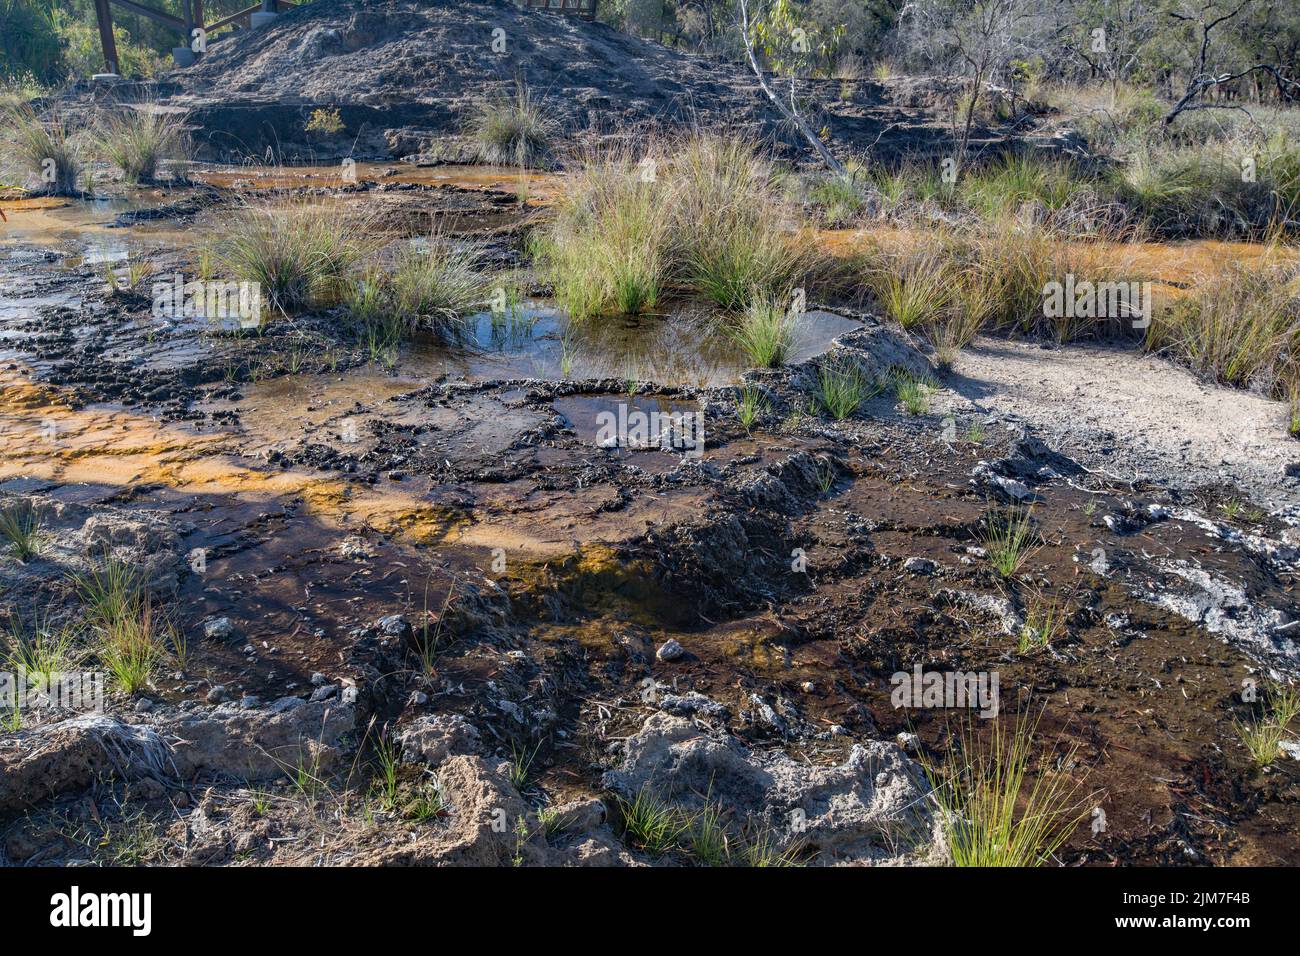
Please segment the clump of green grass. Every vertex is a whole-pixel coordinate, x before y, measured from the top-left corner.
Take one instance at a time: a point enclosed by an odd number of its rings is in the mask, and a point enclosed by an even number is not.
[[[736,405],[738,418],[747,433],[751,433],[754,426],[770,409],[770,405],[764,397],[762,391],[754,386],[750,385],[742,388],[738,397]]]
[[[95,565],[89,572],[73,576],[73,587],[82,599],[95,653],[115,684],[129,695],[149,687],[154,672],[164,659],[171,625],[155,607],[142,573],[131,565],[107,555],[102,565]]]
[[[393,810],[397,803],[399,792],[399,783],[398,768],[400,755],[396,744],[382,730],[377,736],[374,746],[375,773],[371,781],[371,787],[381,807],[386,810]]]
[[[168,628],[158,617],[151,599],[144,597],[133,613],[100,629],[98,655],[114,682],[127,694],[134,694],[150,686],[153,673],[164,659],[166,642],[164,636]]]
[[[930,399],[937,387],[935,383],[926,378],[917,376],[905,370],[895,370],[893,380],[896,397],[910,416],[922,415],[928,413],[930,406]]]
[[[1012,729],[1003,727],[1000,718],[993,720],[986,740],[980,740],[969,722],[960,732],[959,752],[950,754],[948,765],[941,768],[927,761],[923,764],[942,814],[942,824],[954,865],[964,867],[1031,867],[1046,864],[1088,814],[1086,795],[1081,792],[1081,782],[1073,781],[1046,760],[1034,761],[1034,740],[1038,722],[1021,715]],[[1072,766],[1076,749],[1072,747],[1058,765]]]
[[[704,865],[712,867],[728,866],[732,861],[733,843],[726,821],[726,812],[722,805],[714,801],[709,801],[691,817],[686,834],[686,841],[691,856]]]
[[[343,314],[351,324],[365,347],[371,361],[386,366],[394,365],[400,344],[408,332],[406,316],[399,314],[393,306],[387,276],[376,268],[369,268],[359,277],[348,283],[344,288],[341,299]]]
[[[52,674],[70,672],[81,658],[80,635],[75,623],[56,627],[48,613],[38,615],[29,630],[19,617],[11,614],[7,624],[8,635],[0,635],[0,641],[3,645],[5,669],[24,676],[27,681],[40,688],[48,688]]]
[[[1296,318],[1300,303],[1300,270],[1280,246],[1264,263],[1246,266],[1234,265],[1153,315],[1144,347],[1166,355],[1219,382],[1239,387],[1252,387],[1281,399],[1300,387],[1300,322]]]
[[[1010,507],[1001,512],[988,515],[982,543],[993,566],[1003,577],[1011,577],[1018,573],[1025,562],[1039,547],[1035,542],[1037,537],[1032,518],[1032,508]]]
[[[851,416],[868,400],[881,392],[884,388],[881,384],[865,374],[859,367],[850,362],[837,362],[831,361],[819,365],[814,398],[820,407],[835,420],[842,420]]]
[[[655,855],[661,854],[677,846],[690,830],[690,822],[678,808],[660,798],[647,788],[637,792],[631,800],[619,799],[625,835],[634,845]]]
[[[42,514],[32,502],[24,499],[7,503],[0,507],[0,537],[8,541],[11,551],[19,561],[25,563],[38,554],[44,537],[42,529]]]
[[[836,469],[834,463],[826,458],[818,458],[816,466],[816,480],[819,491],[824,494],[829,492],[836,482]]]
[[[476,146],[481,162],[531,167],[543,165],[552,148],[553,141],[559,131],[559,124],[548,112],[545,103],[522,84],[513,96],[499,96],[482,100],[476,106],[468,122],[468,131]]]
[[[414,631],[414,652],[417,659],[419,672],[426,680],[435,674],[439,657],[453,639],[447,628],[449,613],[456,589],[454,582],[448,589],[436,618],[429,613],[429,590],[433,580],[427,579],[424,587],[423,604],[420,627]]]
[[[578,320],[602,313],[636,314],[654,307],[668,279],[671,252],[668,192],[663,183],[643,177],[641,160],[627,150],[615,150],[589,158],[575,178],[571,190],[557,202],[554,218],[546,230],[531,237],[532,250],[563,308]]]
[[[1276,721],[1267,719],[1262,721],[1237,722],[1235,726],[1239,737],[1255,765],[1261,767],[1266,767],[1275,761],[1281,754],[1281,743],[1287,735],[1286,728]]]
[[[140,291],[156,270],[153,261],[139,249],[128,248],[124,257],[118,259],[111,255],[106,248],[102,251],[100,269],[111,293],[115,295]]]
[[[1023,654],[1032,649],[1046,649],[1062,636],[1065,629],[1065,609],[1059,602],[1047,600],[1039,594],[1026,610],[1025,619],[1019,634],[1017,648],[1018,652]]]
[[[310,803],[329,791],[329,784],[325,777],[322,765],[322,748],[313,745],[309,740],[304,748],[300,750],[293,765],[286,768],[290,783],[305,801]]]
[[[772,828],[764,827],[752,832],[743,844],[740,857],[744,865],[756,868],[782,868],[800,866],[800,855],[804,852],[804,843],[796,840],[782,849],[780,842]]]
[[[8,147],[5,151],[13,168],[13,174],[36,183],[33,193],[51,195],[77,195],[83,168],[83,159],[76,139],[64,117],[56,112],[47,120],[41,118],[27,102],[11,98],[0,106],[0,137]]]
[[[945,315],[952,301],[953,290],[952,261],[944,255],[942,249],[922,246],[915,254],[897,257],[874,269],[868,277],[868,285],[888,317],[907,330],[935,324]]]
[[[674,234],[685,284],[726,309],[744,309],[757,294],[774,296],[796,286],[812,264],[813,250],[807,234],[787,231],[781,224],[783,207],[777,175],[753,144],[735,137],[696,135],[685,141],[668,163],[674,189]]]
[[[786,229],[776,175],[754,146],[741,140],[698,134],[673,146],[654,144],[640,153],[626,146],[589,155],[565,195],[557,202],[551,222],[531,239],[533,252],[562,305],[577,319],[604,313],[634,314],[653,308],[667,287],[699,294],[730,310],[742,310],[757,296],[777,297],[795,286],[814,260],[810,238],[802,231]]]
[[[735,324],[729,331],[730,336],[757,367],[776,368],[784,364],[797,346],[797,329],[798,317],[791,311],[786,309],[780,299],[761,293],[752,297],[748,305]]]
[[[404,818],[417,822],[421,822],[445,816],[449,811],[449,802],[438,779],[433,776],[419,785],[409,797],[403,801],[399,809]]]
[[[1288,726],[1300,713],[1300,691],[1294,687],[1275,682],[1269,685],[1267,697],[1269,712],[1264,718],[1235,724],[1238,735],[1255,765],[1261,767],[1268,766],[1281,755],[1281,743],[1288,737]]]
[[[337,206],[294,199],[286,204],[250,204],[235,216],[226,236],[212,245],[213,264],[230,280],[257,283],[267,306],[286,315],[317,304],[326,305],[339,301],[352,270],[374,247],[367,235],[367,224]]]
[[[393,308],[398,316],[404,316],[410,326],[437,330],[450,328],[476,309],[485,291],[485,280],[477,268],[478,252],[474,247],[460,247],[435,234],[419,246],[408,246],[402,250],[389,277]]]
[[[1300,687],[1282,684],[1276,682],[1270,685],[1268,699],[1275,721],[1285,728],[1300,714]]]
[[[121,171],[125,181],[133,184],[153,182],[163,161],[187,160],[190,152],[185,131],[185,119],[183,115],[162,111],[150,105],[140,109],[127,108],[121,112],[110,113],[101,119],[94,139],[96,152],[106,161]]]
[[[818,177],[808,188],[808,200],[820,209],[827,223],[832,226],[841,226],[857,219],[866,207],[868,196],[867,184],[857,168],[851,167],[846,174],[829,173]]]
[[[541,741],[538,741],[531,749],[516,742],[512,742],[509,778],[513,786],[518,790],[522,790],[528,785],[531,775],[533,766],[541,747]]]

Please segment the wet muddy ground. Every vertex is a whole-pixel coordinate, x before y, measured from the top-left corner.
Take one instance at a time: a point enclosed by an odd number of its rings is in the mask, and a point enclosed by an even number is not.
[[[121,715],[240,699],[249,708],[326,687],[351,688],[362,717],[397,729],[434,715],[460,715],[474,727],[489,758],[532,754],[515,788],[533,810],[605,793],[602,781],[650,713],[672,710],[761,752],[780,751],[815,766],[843,761],[855,742],[901,737],[905,750],[943,761],[969,712],[892,706],[891,675],[912,670],[998,672],[1003,712],[1040,714],[1037,749],[1086,792],[1089,815],[1058,855],[1065,864],[1300,863],[1300,766],[1293,751],[1259,769],[1242,746],[1237,724],[1263,718],[1269,679],[1291,680],[1300,668],[1295,590],[1300,531],[1235,488],[1123,481],[1038,441],[1021,418],[1003,414],[905,415],[888,393],[838,424],[809,409],[809,362],[828,352],[872,362],[906,344],[844,302],[810,314],[792,370],[751,373],[704,311],[686,302],[669,314],[579,327],[536,297],[504,317],[480,314],[463,342],[412,341],[389,363],[376,363],[324,313],[270,325],[263,333],[152,317],[148,296],[108,293],[102,266],[148,255],[158,276],[192,269],[192,236],[218,226],[230,207],[287,187],[369,207],[394,234],[423,235],[432,224],[482,243],[494,263],[520,266],[522,227],[542,211],[555,179],[445,167],[397,172],[363,165],[354,184],[327,170],[197,169],[189,183],[93,201],[9,201],[0,292],[0,495],[32,499],[44,510],[49,546],[28,564],[0,557],[6,613],[73,606],[68,577],[105,545],[146,562],[188,653],[159,672],[152,692],[110,704]],[[163,834],[155,858],[191,862],[392,861],[392,839],[361,810],[302,809],[289,779],[269,784],[273,806],[248,820],[248,791],[228,767],[206,796],[129,792],[115,806],[124,820],[138,800]],[[9,863],[83,858],[86,813],[98,818],[111,784],[100,783],[90,809],[63,793],[11,812],[4,850]],[[707,446],[699,458],[657,448],[600,447],[597,416],[620,408],[704,414]],[[1030,516],[1033,548],[1014,576],[993,569],[986,536],[1016,505]],[[192,855],[197,812],[257,831],[258,839]],[[761,390],[767,410],[748,432],[735,412],[741,380]],[[1022,628],[1051,608],[1058,622],[1045,646],[1025,646]]]

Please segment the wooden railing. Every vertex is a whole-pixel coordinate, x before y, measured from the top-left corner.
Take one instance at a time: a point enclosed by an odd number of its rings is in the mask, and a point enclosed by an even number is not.
[[[297,6],[289,0],[263,0],[245,9],[209,23],[204,22],[203,0],[180,0],[181,16],[155,9],[137,0],[93,0],[106,70],[112,73],[120,73],[113,28],[112,4],[176,30],[184,39],[184,46],[191,46],[195,39],[195,30],[203,38],[219,29],[229,26],[248,27],[251,15],[259,11],[272,12]]]

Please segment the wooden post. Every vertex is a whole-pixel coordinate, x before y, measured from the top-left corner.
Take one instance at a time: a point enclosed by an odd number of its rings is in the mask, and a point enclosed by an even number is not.
[[[95,9],[101,41],[101,45],[106,71],[112,73],[121,75],[113,30],[111,8],[108,0],[95,0]]]

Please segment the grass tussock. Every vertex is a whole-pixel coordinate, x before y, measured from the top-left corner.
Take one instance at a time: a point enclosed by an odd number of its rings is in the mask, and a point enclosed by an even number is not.
[[[1013,506],[986,516],[982,542],[990,562],[994,568],[1002,577],[1009,578],[1017,574],[1029,558],[1039,549],[1038,534],[1034,525],[1031,508]]]
[[[798,316],[783,303],[764,294],[754,298],[729,330],[730,336],[756,367],[777,368],[784,364],[798,346]]]
[[[452,338],[461,333],[464,318],[479,308],[487,291],[487,282],[478,267],[479,254],[475,247],[459,245],[440,235],[435,234],[402,247],[388,267],[373,264],[345,285],[342,298],[344,315],[363,339],[372,345],[372,353],[396,346],[413,332],[421,330]]]
[[[1267,693],[1267,712],[1263,717],[1244,722],[1235,722],[1238,736],[1255,766],[1267,767],[1282,755],[1281,745],[1289,736],[1289,725],[1300,713],[1300,690],[1293,686],[1274,682],[1269,685]]]
[[[882,392],[885,386],[865,373],[855,364],[845,361],[828,361],[819,365],[817,381],[814,390],[814,398],[820,408],[832,418],[838,421],[852,416],[864,403]]]
[[[165,658],[167,644],[173,629],[163,613],[154,604],[141,569],[107,555],[103,562],[94,566],[87,572],[74,576],[73,585],[84,606],[84,617],[94,652],[115,685],[129,695],[150,687],[152,675]]]
[[[55,113],[46,118],[40,115],[25,101],[10,98],[0,106],[0,140],[7,163],[6,175],[19,183],[26,182],[34,194],[71,196],[79,193],[84,164],[80,145],[67,120],[62,114]]]
[[[120,171],[125,181],[133,184],[154,182],[163,162],[186,160],[190,155],[184,116],[146,107],[105,115],[98,123],[94,141],[97,154]]]
[[[985,738],[968,723],[958,735],[959,746],[943,768],[927,761],[924,765],[942,814],[944,831],[954,865],[962,867],[1032,867],[1047,864],[1088,814],[1087,798],[1081,783],[1053,766],[1071,766],[1076,752],[1072,747],[1060,761],[1034,760],[1037,721],[1022,715],[1008,728],[999,717],[993,721]]]
[[[41,512],[31,501],[24,499],[11,501],[0,506],[0,539],[8,543],[9,550],[18,561],[25,563],[38,555],[43,538],[42,526],[43,520]]]
[[[739,139],[699,134],[673,144],[657,144],[642,153],[625,148],[588,155],[569,192],[558,202],[552,221],[534,238],[534,249],[542,270],[562,304],[577,318],[601,314],[632,314],[652,309],[666,290],[701,296],[728,310],[743,311],[756,299],[784,299],[814,265],[813,247],[807,233],[787,227],[789,205],[782,200],[777,174],[752,144]]]
[[[475,145],[480,161],[492,164],[513,165],[525,168],[545,165],[560,125],[548,113],[544,101],[522,85],[513,96],[502,95],[482,100],[475,106],[466,127]]]
[[[615,151],[589,159],[575,177],[571,190],[558,203],[553,221],[542,233],[533,235],[533,250],[562,307],[578,320],[602,313],[636,314],[654,308],[669,278],[672,248],[672,229],[665,190],[657,180],[646,176],[641,159],[627,151]]]
[[[773,867],[797,866],[804,846],[800,841],[782,841],[769,825],[737,825],[729,809],[716,799],[706,799],[698,809],[689,810],[662,798],[648,789],[642,789],[630,799],[617,798],[622,818],[624,839],[633,847],[657,857],[671,854],[697,866],[720,867],[734,866]]]
[[[366,222],[334,205],[295,200],[279,205],[249,205],[236,215],[227,235],[211,247],[212,266],[226,279],[259,284],[264,305],[286,315],[316,305],[331,305],[342,297],[351,272],[373,249]]]
[[[11,614],[7,624],[7,633],[0,633],[0,660],[5,670],[21,675],[30,685],[47,690],[53,675],[72,671],[82,657],[80,632],[75,624],[56,625],[52,615],[48,613],[37,613],[31,626],[27,627],[19,616]]]
[[[1212,280],[1200,283],[1190,294],[1178,299],[1154,316],[1145,344],[1149,350],[1165,354],[1217,382],[1240,387],[1251,387],[1280,399],[1290,398],[1300,386],[1300,264],[1293,252],[1277,245],[1263,264],[1229,266]]]
[[[1134,265],[1136,253],[1130,244],[1115,239],[1094,243],[1066,241],[1043,226],[1001,219],[993,226],[972,230],[942,227],[887,234],[873,240],[858,263],[863,287],[885,316],[931,345],[939,368],[953,367],[961,350],[983,332],[1009,332],[1047,338],[1062,343],[1085,337],[1097,338],[1134,335],[1136,316],[1129,298],[1130,284],[1144,279]],[[1122,288],[1122,296],[1089,314],[1080,308],[1049,309],[1049,291],[1055,284],[1065,288],[1067,277],[1077,289],[1088,283],[1095,289]]]
[[[754,386],[748,385],[742,388],[736,400],[737,417],[747,433],[751,433],[756,424],[766,415],[770,412],[770,405],[761,390]]]

